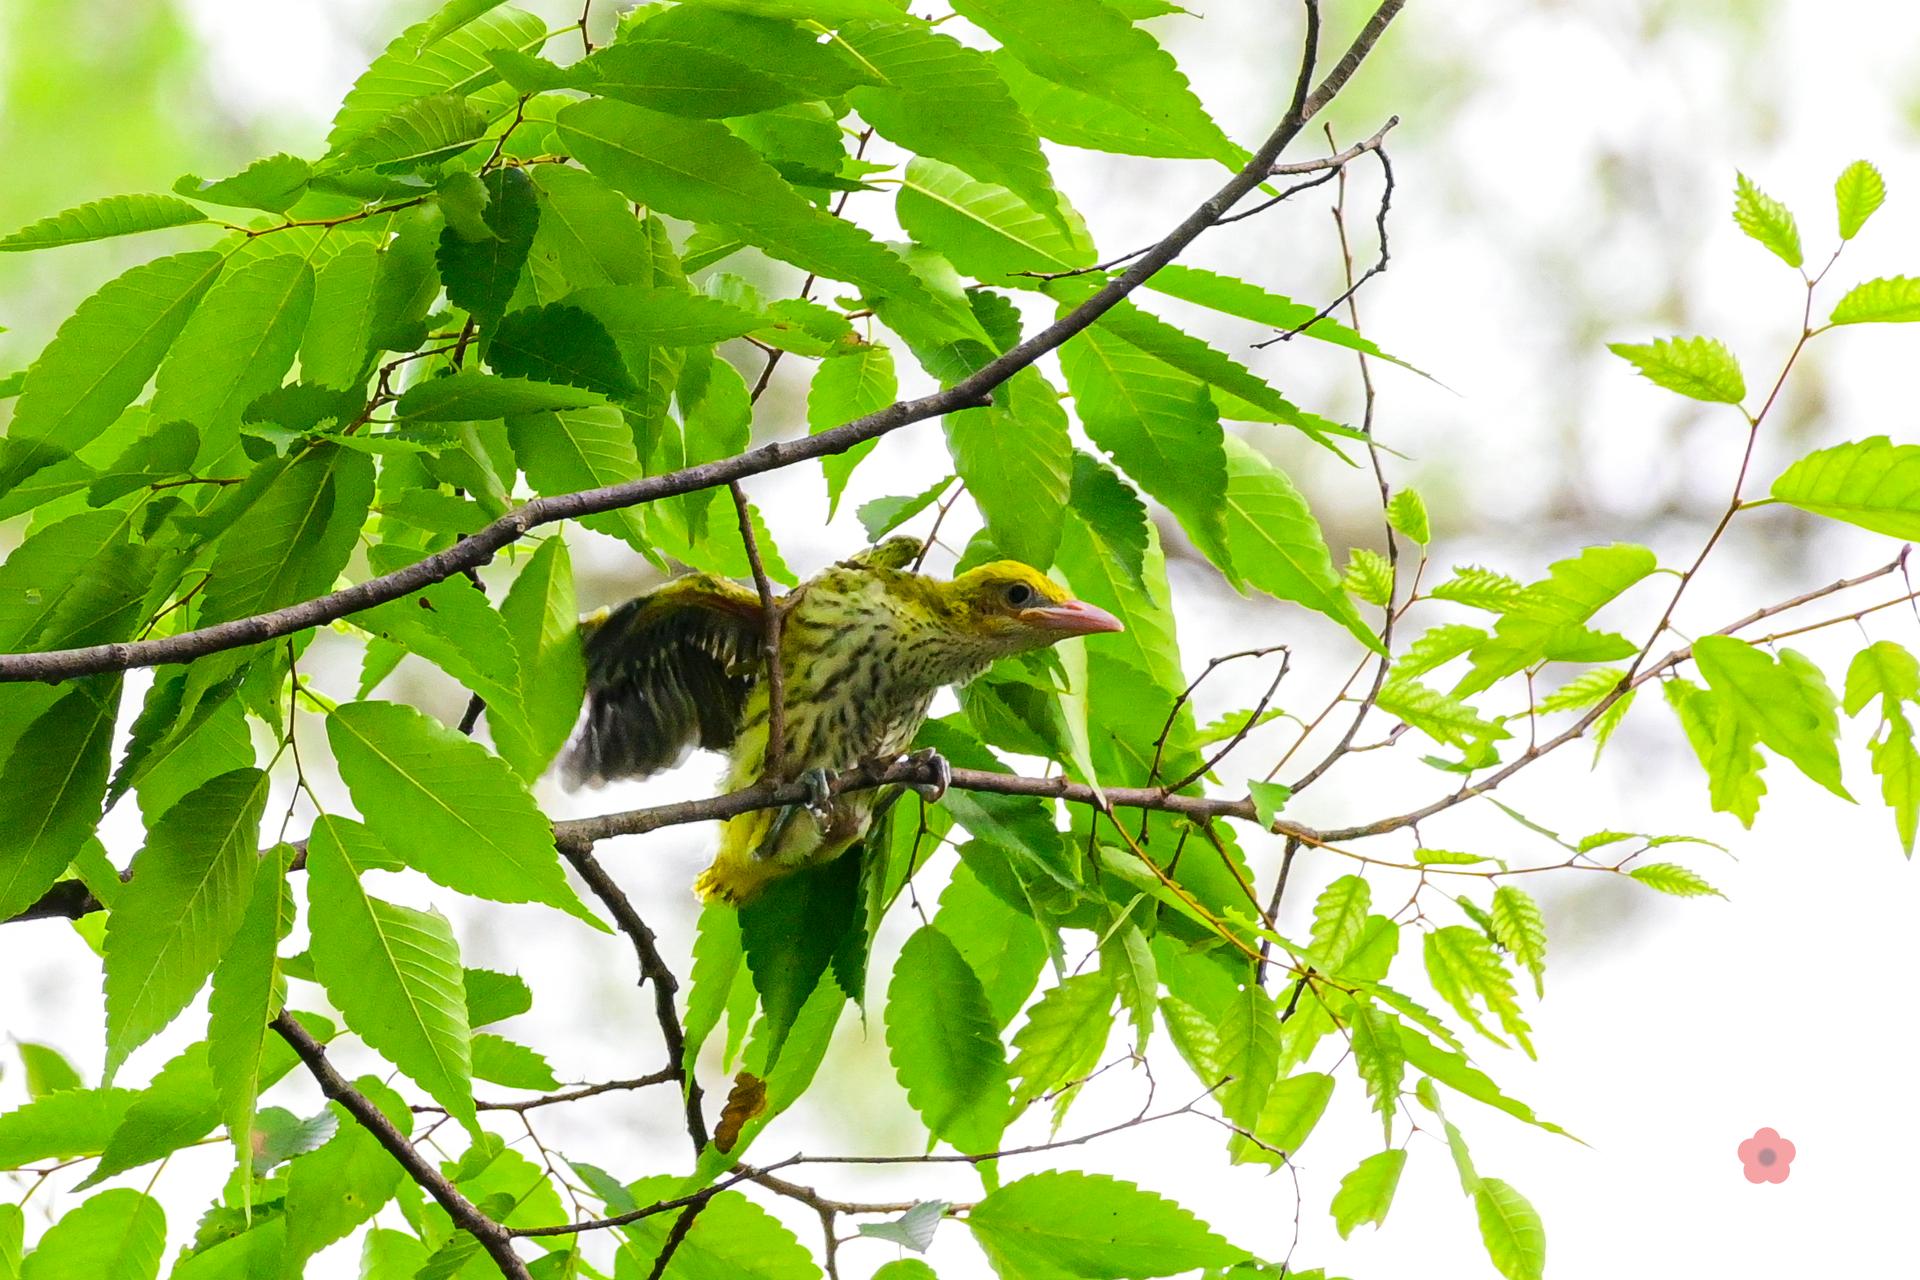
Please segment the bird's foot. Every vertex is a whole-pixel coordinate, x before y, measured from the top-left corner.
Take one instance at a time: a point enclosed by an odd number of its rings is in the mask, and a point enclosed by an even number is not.
[[[927,803],[938,802],[950,787],[952,778],[951,766],[937,750],[928,748],[908,756],[906,762],[926,768],[932,776],[929,780],[910,784],[912,789]]]
[[[787,829],[798,813],[805,811],[819,830],[826,830],[833,818],[830,776],[825,769],[816,768],[805,771],[795,780],[807,790],[807,799],[801,803],[784,805],[778,810],[766,837],[762,840],[755,857],[765,858],[772,857],[778,848]]]

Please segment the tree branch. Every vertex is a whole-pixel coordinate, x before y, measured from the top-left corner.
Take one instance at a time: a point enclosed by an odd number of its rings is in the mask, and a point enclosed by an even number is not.
[[[57,681],[90,674],[187,661],[322,625],[406,596],[453,575],[488,563],[497,552],[537,527],[710,488],[814,458],[839,453],[910,424],[989,403],[992,390],[1084,330],[1168,263],[1268,176],[1280,153],[1344,86],[1402,8],[1406,0],[1384,0],[1336,66],[1260,146],[1246,166],[1127,269],[1078,306],[959,382],[932,395],[898,402],[852,422],[796,440],[774,442],[734,456],[620,484],[529,501],[450,548],[401,569],[292,606],[152,640],[0,656],[0,681]]]
[[[477,1208],[417,1150],[369,1098],[357,1091],[329,1062],[321,1045],[288,1013],[284,1011],[269,1025],[287,1042],[315,1078],[325,1097],[338,1103],[387,1150],[417,1184],[427,1191],[459,1227],[474,1237],[508,1280],[530,1280],[526,1265],[514,1251],[510,1231]]]

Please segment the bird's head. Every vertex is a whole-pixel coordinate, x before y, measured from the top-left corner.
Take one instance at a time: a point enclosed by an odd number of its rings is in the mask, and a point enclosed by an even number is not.
[[[943,585],[942,592],[959,628],[996,654],[1009,654],[1042,648],[1069,637],[1124,630],[1120,621],[1104,609],[1076,600],[1040,571],[1017,561],[997,561],[972,569]]]

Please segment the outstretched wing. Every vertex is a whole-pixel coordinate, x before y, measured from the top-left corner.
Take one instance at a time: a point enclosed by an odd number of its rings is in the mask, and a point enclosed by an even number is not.
[[[564,765],[571,785],[645,776],[679,762],[694,746],[717,750],[730,746],[738,734],[746,701],[761,672],[762,615],[756,592],[713,575],[697,574],[680,578],[582,624],[588,702],[584,723]]]

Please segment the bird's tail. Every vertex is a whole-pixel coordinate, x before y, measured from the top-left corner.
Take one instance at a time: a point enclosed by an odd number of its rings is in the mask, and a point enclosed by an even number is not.
[[[703,903],[723,902],[737,907],[751,901],[770,882],[791,870],[770,858],[755,855],[772,830],[776,811],[762,810],[736,816],[724,823],[719,850],[712,864],[695,880],[694,891]]]

